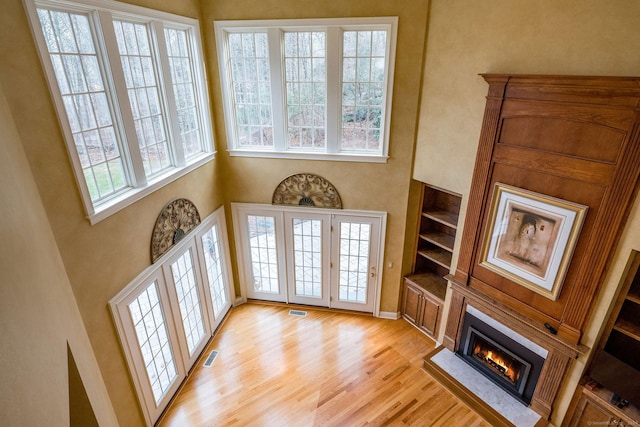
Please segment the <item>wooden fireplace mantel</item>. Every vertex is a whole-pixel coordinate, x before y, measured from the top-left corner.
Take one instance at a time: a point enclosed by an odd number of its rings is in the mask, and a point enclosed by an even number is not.
[[[451,306],[443,342],[444,347],[455,353],[458,349],[463,321],[468,305],[483,312],[507,327],[546,349],[548,354],[531,401],[530,407],[546,419],[550,416],[554,402],[570,362],[581,354],[586,352],[588,348],[582,345],[575,345],[545,331],[540,330],[537,325],[525,317],[471,288],[457,283],[449,276],[452,291]]]
[[[553,404],[571,361],[589,349],[580,343],[586,322],[637,192],[640,175],[640,77],[591,77],[482,74],[489,86],[483,121],[455,273],[447,277],[451,285],[452,295],[443,344],[452,351],[457,350],[462,319],[469,303],[549,351],[530,406],[547,419],[552,412]],[[558,294],[553,297],[536,291],[480,263],[492,205],[492,195],[497,183],[521,190],[585,206],[586,213],[582,227],[575,240],[575,248],[566,265],[566,273]]]

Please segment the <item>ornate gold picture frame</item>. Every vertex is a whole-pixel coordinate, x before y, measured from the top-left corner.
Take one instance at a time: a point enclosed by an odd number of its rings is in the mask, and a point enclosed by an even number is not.
[[[502,184],[496,182],[494,190],[481,252],[480,265],[496,273],[554,301],[558,298],[588,207],[586,206]]]

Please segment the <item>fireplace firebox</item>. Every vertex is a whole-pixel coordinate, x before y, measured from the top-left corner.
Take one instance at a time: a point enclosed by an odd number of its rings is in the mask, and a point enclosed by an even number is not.
[[[498,323],[490,319],[481,319],[482,313],[471,314],[467,312],[464,319],[460,343],[457,352],[460,357],[477,370],[496,384],[522,402],[528,405],[530,402],[545,359],[533,349],[527,348],[528,341],[520,339],[516,336],[507,336],[509,332],[500,327],[496,328],[492,324]],[[487,324],[484,320],[489,320]]]

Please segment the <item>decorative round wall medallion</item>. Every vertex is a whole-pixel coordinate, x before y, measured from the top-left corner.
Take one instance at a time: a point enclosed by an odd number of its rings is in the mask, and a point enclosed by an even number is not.
[[[153,263],[174,245],[180,241],[184,236],[201,222],[200,216],[197,209],[193,203],[187,199],[182,198],[171,201],[167,204],[160,213],[157,219],[153,230],[151,242],[151,255]]]
[[[328,181],[320,176],[308,173],[300,173],[288,177],[279,184],[273,194],[272,204],[286,205],[312,206],[317,207],[342,209],[341,199],[335,187]]]

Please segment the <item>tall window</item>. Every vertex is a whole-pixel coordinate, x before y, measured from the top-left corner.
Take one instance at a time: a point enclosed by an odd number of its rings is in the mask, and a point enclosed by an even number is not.
[[[353,18],[347,19],[287,20],[273,21],[220,21],[215,23],[223,90],[225,94],[225,113],[229,150],[234,155],[385,162],[387,157],[397,18]]]
[[[94,223],[211,159],[213,155],[213,145],[197,21],[122,3],[103,0],[93,0],[90,4],[44,0],[26,0],[27,7],[77,179],[89,218]]]

